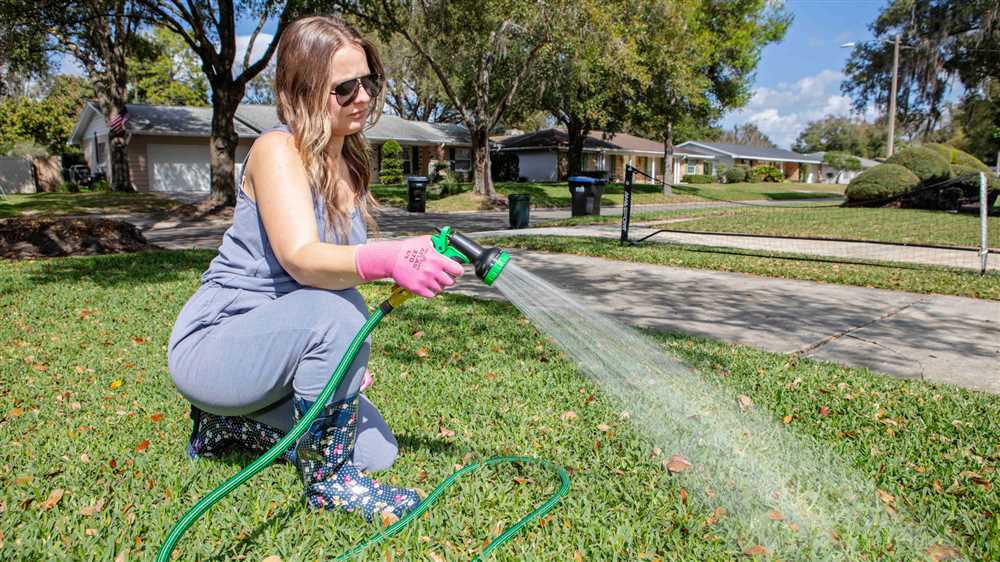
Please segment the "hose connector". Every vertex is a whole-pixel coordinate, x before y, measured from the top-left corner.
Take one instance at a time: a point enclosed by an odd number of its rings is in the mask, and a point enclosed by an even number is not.
[[[496,247],[484,248],[469,238],[452,230],[450,226],[446,226],[439,229],[439,233],[432,238],[435,249],[442,254],[461,263],[472,263],[477,276],[487,285],[492,285],[502,272],[510,258],[509,254],[505,251]]]

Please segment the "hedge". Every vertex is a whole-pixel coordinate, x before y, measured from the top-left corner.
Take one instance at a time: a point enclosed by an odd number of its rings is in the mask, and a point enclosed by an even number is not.
[[[747,171],[745,167],[740,166],[736,166],[725,171],[723,175],[727,183],[739,183],[747,180]]]
[[[898,152],[886,160],[886,163],[899,165],[907,169],[917,176],[921,182],[929,184],[949,179],[951,175],[950,165],[946,159],[933,149],[922,147],[911,147]]]
[[[708,184],[714,182],[714,177],[710,175],[698,174],[687,174],[682,177],[682,183],[699,184]]]
[[[948,145],[937,143],[924,143],[922,147],[931,149],[946,159],[951,166],[961,166],[974,169],[985,172],[993,172],[988,166],[976,157],[966,152]]]
[[[779,183],[784,180],[784,174],[782,170],[773,166],[764,165],[753,168],[751,175],[753,182],[768,182]]]
[[[878,165],[863,172],[853,179],[848,185],[845,194],[849,203],[862,203],[874,202],[904,194],[916,188],[921,182],[918,176],[906,168],[896,164],[887,163]]]

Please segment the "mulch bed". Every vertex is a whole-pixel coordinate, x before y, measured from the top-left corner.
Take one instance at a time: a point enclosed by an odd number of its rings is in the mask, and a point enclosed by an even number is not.
[[[148,243],[136,225],[123,221],[94,218],[44,218],[21,217],[0,220],[0,257],[7,259],[23,259],[130,252],[159,249],[156,245]]]

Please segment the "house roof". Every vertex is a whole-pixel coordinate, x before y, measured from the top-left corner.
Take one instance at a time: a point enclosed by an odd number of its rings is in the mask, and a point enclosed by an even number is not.
[[[602,131],[590,131],[588,137],[584,139],[584,151],[604,151],[638,153],[660,156],[665,152],[663,143],[624,133],[606,133]],[[569,138],[566,129],[550,128],[513,136],[499,138],[498,142],[504,150],[514,151],[518,150],[537,149],[567,148],[569,144]],[[695,149],[677,146],[674,154],[697,158],[713,159],[714,155],[707,152]]]
[[[818,164],[822,159],[811,155],[803,154],[779,148],[760,147],[730,143],[724,143],[701,141],[688,141],[680,145],[685,148],[690,147],[698,150],[725,155],[732,158],[794,162]]]
[[[167,106],[136,104],[127,104],[129,118],[125,127],[134,134],[185,136],[210,136],[213,111],[211,107]],[[411,121],[383,113],[375,125],[364,133],[370,141],[383,141],[393,139],[400,142],[418,144],[470,145],[470,138],[466,129],[460,125]],[[241,104],[237,109],[234,124],[239,137],[254,138],[278,124],[276,106],[265,105]],[[78,144],[82,141],[81,136],[92,118],[102,117],[100,111],[92,104],[88,104],[81,113],[70,139],[71,143]]]

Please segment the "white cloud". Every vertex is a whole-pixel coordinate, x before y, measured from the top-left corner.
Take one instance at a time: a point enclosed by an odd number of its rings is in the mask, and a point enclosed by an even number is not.
[[[750,102],[743,108],[728,115],[723,121],[723,127],[729,127],[748,122],[754,123],[778,145],[787,148],[791,146],[799,134],[809,122],[831,115],[847,116],[853,113],[850,98],[841,94],[839,88],[845,76],[839,70],[826,69],[814,75],[804,77],[792,83],[780,83],[773,87],[760,87],[756,89]]]

